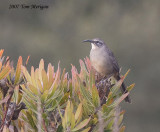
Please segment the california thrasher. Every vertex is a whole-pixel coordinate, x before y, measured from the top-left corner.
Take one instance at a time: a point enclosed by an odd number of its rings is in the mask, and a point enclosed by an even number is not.
[[[119,71],[120,71],[118,63],[115,58],[112,52],[107,46],[104,41],[101,40],[97,38],[90,40],[85,40],[82,42],[90,42],[92,46],[92,48],[90,52],[90,57],[91,63],[95,70],[101,75],[105,77],[109,77],[114,76],[117,81],[120,80],[120,75]],[[121,88],[122,93],[124,93],[129,92],[126,89],[125,85],[123,82]],[[128,95],[125,99],[125,101],[131,103],[131,100],[129,96]]]

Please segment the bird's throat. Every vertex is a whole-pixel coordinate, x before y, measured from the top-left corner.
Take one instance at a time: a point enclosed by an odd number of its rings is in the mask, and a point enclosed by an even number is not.
[[[97,47],[96,48],[95,44],[91,43],[92,47],[92,49],[96,49]]]

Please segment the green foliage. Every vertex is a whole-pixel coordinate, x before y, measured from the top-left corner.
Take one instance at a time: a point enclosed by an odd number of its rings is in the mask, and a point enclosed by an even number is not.
[[[77,70],[72,64],[71,72],[72,76],[70,79],[68,73],[61,69],[58,63],[58,68],[55,72],[53,65],[49,64],[47,70],[44,69],[44,62],[45,61],[41,60],[38,68],[31,67],[31,72],[30,74],[24,65],[23,67],[22,60],[20,56],[17,65],[16,70],[8,64],[4,66],[0,73],[0,79],[6,78],[8,81],[7,85],[13,92],[13,96],[10,96],[11,98],[10,102],[16,102],[16,106],[17,110],[19,105],[23,103],[25,104],[25,108],[21,111],[16,120],[18,120],[18,125],[14,121],[12,117],[10,121],[12,123],[7,125],[3,124],[3,129],[8,129],[9,125],[13,125],[20,131],[42,131],[73,132],[87,132],[91,131],[96,132],[101,130],[106,131],[112,131],[116,128],[121,132],[125,131],[125,126],[122,125],[123,115],[124,117],[124,111],[116,111],[119,109],[119,105],[125,98],[129,93],[121,94],[119,90],[124,79],[127,76],[128,72],[112,87],[108,85],[107,89],[110,89],[108,93],[103,94],[103,99],[100,93],[101,88],[97,85],[96,81],[95,72],[91,66],[90,60],[86,57],[84,61],[80,60],[80,74]],[[7,106],[9,100],[3,98],[6,107],[2,106],[1,113],[8,111]],[[134,87],[134,83],[128,87],[128,92]],[[5,120],[5,116],[0,115]],[[108,79],[105,83],[109,84]]]
[[[4,50],[0,50],[0,80],[4,79],[9,73],[11,69],[9,65],[9,62],[5,61],[7,62],[3,65],[2,64],[4,60],[4,57],[2,57],[3,53]]]

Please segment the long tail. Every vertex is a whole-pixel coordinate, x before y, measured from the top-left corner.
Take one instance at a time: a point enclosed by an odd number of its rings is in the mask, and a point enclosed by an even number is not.
[[[123,81],[121,88],[122,93],[127,93],[128,92],[124,83]],[[130,100],[129,94],[125,99],[126,102],[131,103],[131,98]],[[117,80],[120,80],[121,79],[119,75],[117,76]]]

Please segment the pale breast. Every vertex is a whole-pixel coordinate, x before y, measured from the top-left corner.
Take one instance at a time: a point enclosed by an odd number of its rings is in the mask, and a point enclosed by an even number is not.
[[[103,48],[98,48],[100,49],[94,49],[93,51],[93,48],[90,52],[90,57],[91,63],[95,70],[99,73],[104,76],[111,75],[109,74],[113,73],[113,66],[111,61],[107,53]]]

